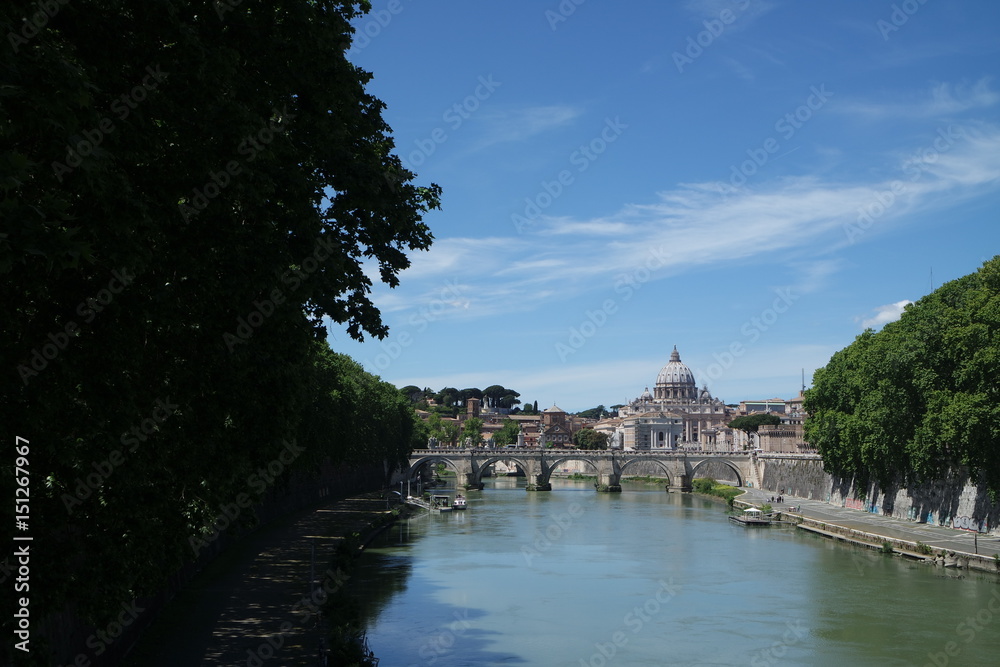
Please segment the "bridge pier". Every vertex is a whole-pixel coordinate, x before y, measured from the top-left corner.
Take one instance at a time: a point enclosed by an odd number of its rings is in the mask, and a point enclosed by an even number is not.
[[[670,484],[668,487],[668,492],[690,492],[693,488],[689,474],[684,474],[680,475],[671,476],[670,480]]]
[[[623,492],[620,483],[620,474],[612,472],[602,472],[598,474],[598,479],[595,487],[598,492],[617,493]]]
[[[462,487],[467,490],[481,490],[485,487],[481,481],[477,481],[477,474],[473,472],[467,472],[460,475],[459,479],[464,478],[464,483],[462,483]]]
[[[527,482],[526,491],[551,491],[552,487],[547,475],[543,474],[536,475],[527,475]]]

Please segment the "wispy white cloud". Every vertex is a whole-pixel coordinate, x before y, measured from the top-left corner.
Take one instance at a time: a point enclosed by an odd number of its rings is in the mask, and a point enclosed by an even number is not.
[[[806,294],[816,292],[822,289],[829,283],[829,279],[841,270],[844,261],[834,258],[823,259],[810,257],[807,261],[790,261],[789,266],[797,275],[793,288],[796,294]]]
[[[843,182],[812,176],[783,179],[724,194],[723,183],[693,183],[660,192],[650,203],[628,204],[613,214],[592,218],[537,218],[525,234],[503,237],[438,239],[429,251],[413,256],[413,264],[402,277],[409,296],[387,296],[378,303],[400,309],[421,307],[449,280],[460,279],[468,288],[468,303],[455,314],[471,317],[530,311],[550,302],[614,285],[618,275],[634,273],[640,266],[650,269],[647,280],[659,280],[697,269],[738,261],[771,261],[778,256],[799,272],[802,291],[819,288],[840,266],[830,254],[868,234],[884,233],[906,223],[909,214],[949,207],[1000,187],[1000,129],[983,125],[954,135],[944,150],[913,150],[881,181]],[[861,234],[848,234],[863,208],[884,200],[886,192],[895,192],[891,204],[882,208],[874,227],[867,225]]]
[[[475,152],[497,144],[513,142],[522,142],[549,131],[567,126],[583,114],[583,108],[566,105],[549,105],[490,112],[483,112],[476,118],[481,125],[481,138],[477,141],[473,141],[468,152]]]
[[[723,57],[722,62],[728,66],[736,75],[739,78],[747,83],[754,83],[756,78],[753,72],[748,66],[733,58],[727,57]]]
[[[902,118],[916,119],[939,118],[953,118],[967,111],[991,107],[1000,102],[1000,93],[992,88],[992,78],[984,77],[972,84],[963,82],[955,84],[947,82],[936,82],[928,91],[900,102],[896,93],[894,101],[844,101],[830,108],[868,120],[884,120],[897,121]]]
[[[913,302],[909,300],[902,300],[897,302],[876,307],[872,312],[865,316],[854,318],[860,322],[863,329],[874,328],[878,328],[888,323],[899,319],[907,306]]]
[[[727,33],[731,33],[747,29],[757,19],[768,13],[776,7],[776,3],[763,0],[688,0],[684,8],[697,22],[719,20],[721,15],[725,11],[731,12],[735,19],[724,27]]]

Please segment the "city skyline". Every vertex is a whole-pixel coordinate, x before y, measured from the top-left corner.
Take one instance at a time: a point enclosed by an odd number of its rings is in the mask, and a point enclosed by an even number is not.
[[[628,11],[598,3],[557,2],[437,7],[398,1],[373,3],[373,12],[357,20],[351,61],[375,74],[368,88],[388,105],[384,115],[394,132],[397,153],[421,184],[440,183],[443,208],[425,217],[437,240],[428,252],[415,253],[396,290],[385,289],[371,266],[374,297],[391,332],[384,341],[354,342],[340,326],[330,325],[329,343],[393,384],[459,388],[501,383],[522,393],[521,399],[574,411],[631,400],[652,384],[675,344],[701,384],[726,402],[797,395],[801,382],[869,326],[878,328],[942,283],[976,271],[1000,246],[993,214],[1000,202],[1000,125],[995,34],[1000,8],[989,3],[847,3],[808,7],[793,3],[702,0],[685,3],[633,3]]]

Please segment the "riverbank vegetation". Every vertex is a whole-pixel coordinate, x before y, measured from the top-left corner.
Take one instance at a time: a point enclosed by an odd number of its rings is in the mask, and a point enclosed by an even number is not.
[[[744,492],[742,489],[725,484],[720,483],[711,478],[699,478],[692,481],[692,488],[694,492],[721,498],[726,501],[729,506],[733,506],[733,500]]]
[[[850,345],[833,355],[829,363],[814,374],[814,386],[805,393],[804,408],[810,415],[805,425],[806,440],[818,448],[828,472],[843,477],[855,477],[862,488],[874,481],[885,489],[898,482],[906,485],[942,478],[952,466],[967,466],[974,481],[985,483],[994,499],[1000,492],[1000,461],[996,445],[1000,424],[1000,256],[986,262],[977,272],[948,283],[907,307],[898,321],[888,323],[881,331],[866,330]]]
[[[255,506],[306,488],[319,473],[365,466],[378,479],[406,458],[414,428],[413,411],[396,389],[327,347],[327,323],[338,323],[356,340],[389,333],[372,298],[373,279],[395,287],[413,252],[430,248],[433,236],[421,218],[440,201],[438,186],[418,186],[396,154],[380,101],[365,90],[371,76],[347,59],[355,20],[369,3],[217,3],[214,10],[199,2],[152,3],[123,18],[119,7],[90,0],[75,0],[72,8],[48,16],[45,30],[25,30],[35,5],[18,1],[0,11],[0,28],[19,42],[0,56],[7,83],[2,102],[6,141],[2,163],[4,233],[0,235],[0,336],[9,371],[0,385],[1,416],[11,440],[24,438],[23,469],[30,469],[32,560],[31,603],[33,632],[53,613],[68,609],[95,627],[109,627],[127,601],[159,594],[167,580],[229,526],[252,523]],[[15,456],[0,461],[0,473],[13,479]],[[39,633],[32,632],[32,646],[45,664]],[[3,619],[4,634],[11,636],[12,615]]]
[[[668,479],[663,477],[647,476],[632,476],[630,477],[621,478],[623,482],[651,485],[665,485],[669,483]]]

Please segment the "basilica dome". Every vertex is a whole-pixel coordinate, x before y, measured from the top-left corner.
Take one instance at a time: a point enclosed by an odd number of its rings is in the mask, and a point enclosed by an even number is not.
[[[697,399],[697,388],[693,374],[688,366],[681,361],[678,351],[674,345],[669,362],[661,369],[657,377],[655,388],[655,398],[660,399]]]

